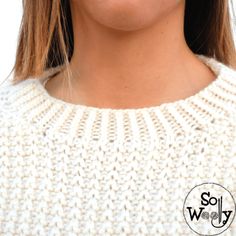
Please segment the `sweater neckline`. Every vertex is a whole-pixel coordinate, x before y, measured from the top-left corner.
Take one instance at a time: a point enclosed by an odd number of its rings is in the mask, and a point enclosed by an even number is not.
[[[227,102],[232,98],[232,84],[236,85],[236,80],[231,78],[236,75],[229,67],[213,58],[196,54],[214,73],[216,77],[213,81],[200,91],[189,97],[151,107],[120,109],[106,108],[102,108],[70,103],[51,96],[44,87],[44,82],[61,68],[61,66],[56,67],[46,71],[40,78],[30,78],[24,81],[19,84],[20,90],[16,84],[11,94],[9,103],[14,104],[13,109],[17,110],[24,119],[38,127],[37,130],[42,130],[46,133],[53,135],[61,134],[68,139],[74,137],[91,141],[117,140],[119,142],[133,141],[140,142],[154,140],[164,137],[180,135],[189,131],[203,129],[203,127],[208,127],[217,119],[221,117],[226,117],[232,105],[231,101]]]
[[[98,112],[111,112],[113,113],[132,112],[136,113],[141,112],[146,112],[156,110],[161,110],[175,106],[175,107],[180,105],[183,103],[191,102],[200,97],[207,96],[212,89],[220,84],[222,79],[222,74],[221,72],[223,67],[225,66],[214,58],[211,58],[204,55],[199,54],[195,54],[204,64],[208,66],[212,71],[215,75],[215,79],[202,89],[190,96],[170,102],[165,102],[161,104],[155,106],[151,106],[138,108],[104,108],[85,105],[80,104],[76,104],[70,103],[52,96],[49,94],[45,87],[46,82],[50,79],[51,75],[52,76],[63,68],[63,65],[58,66],[50,69],[46,71],[41,77],[35,80],[37,86],[45,97],[55,104],[69,107],[75,109],[91,111]]]

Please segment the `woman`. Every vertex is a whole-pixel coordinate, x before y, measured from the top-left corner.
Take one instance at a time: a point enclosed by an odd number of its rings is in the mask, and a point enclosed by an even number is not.
[[[194,235],[193,231],[207,235],[225,231],[225,235],[234,235],[236,226],[234,218],[235,208],[228,208],[223,211],[236,194],[236,94],[235,51],[230,22],[228,1],[222,0],[179,0],[114,1],[82,0],[61,1],[39,0],[32,1],[24,0],[23,5],[23,15],[12,83],[1,88],[0,131],[0,235]],[[192,188],[207,182],[216,183],[231,193],[232,199],[220,201],[222,217],[216,216],[218,228],[213,228],[205,213],[199,224],[188,218],[186,211],[191,205],[184,206]],[[211,192],[211,188],[201,194]]]

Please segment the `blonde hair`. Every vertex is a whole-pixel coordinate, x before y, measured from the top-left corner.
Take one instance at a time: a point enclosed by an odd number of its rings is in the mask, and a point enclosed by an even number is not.
[[[57,66],[69,64],[70,59],[73,53],[73,34],[71,14],[69,0],[23,0],[23,15],[20,30],[15,62],[12,72],[14,69],[13,82],[18,82],[26,79],[31,76],[35,77],[39,76],[46,70]],[[195,53],[202,54],[207,56],[214,57],[220,61],[228,65],[235,66],[236,64],[235,44],[234,43],[228,1],[222,0],[186,0],[184,30],[186,41],[191,50]],[[67,71],[69,76],[70,71]]]

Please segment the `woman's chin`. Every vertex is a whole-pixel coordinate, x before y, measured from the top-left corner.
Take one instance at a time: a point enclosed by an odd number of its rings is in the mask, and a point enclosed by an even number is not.
[[[79,8],[83,8],[80,12],[86,12],[88,16],[98,23],[104,26],[114,29],[126,31],[130,31],[137,30],[147,27],[153,23],[171,4],[167,4],[167,6],[163,7],[163,3],[161,6],[159,0],[113,0],[105,0],[101,1],[95,0],[83,0],[80,2],[78,2]],[[172,0],[168,0],[171,2]]]

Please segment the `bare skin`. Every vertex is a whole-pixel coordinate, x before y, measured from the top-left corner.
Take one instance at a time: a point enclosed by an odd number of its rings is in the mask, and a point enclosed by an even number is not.
[[[186,98],[196,93],[205,87],[215,79],[214,73],[194,55],[186,43],[184,36],[184,14],[185,0],[166,0],[71,0],[72,17],[74,36],[74,52],[69,66],[73,74],[72,87],[72,94],[63,80],[65,76],[62,71],[48,81],[45,87],[49,94],[55,97],[71,103],[102,108],[111,108],[116,109],[149,107]]]

